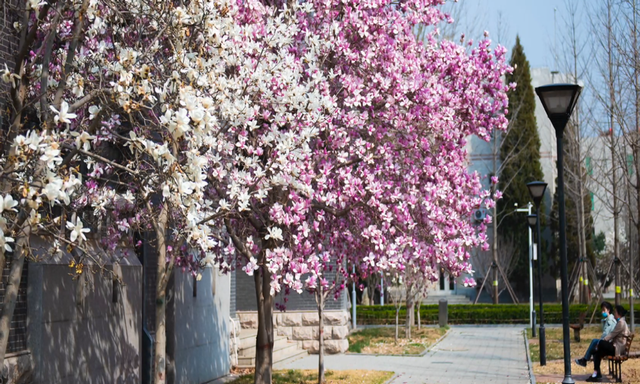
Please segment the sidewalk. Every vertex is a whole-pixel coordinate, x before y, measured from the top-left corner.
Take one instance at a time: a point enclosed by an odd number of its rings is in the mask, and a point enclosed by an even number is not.
[[[390,384],[485,383],[512,383],[525,384],[529,383],[529,373],[522,331],[524,327],[498,326],[489,327],[461,326],[453,326],[448,335],[424,356],[420,357],[338,355],[325,355],[325,369],[337,370],[360,369],[394,371],[397,376]],[[282,369],[317,369],[318,355],[313,355],[275,368]]]

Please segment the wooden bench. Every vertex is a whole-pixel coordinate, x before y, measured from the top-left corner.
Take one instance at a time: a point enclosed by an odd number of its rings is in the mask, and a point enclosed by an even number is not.
[[[629,359],[628,358],[631,344],[635,334],[631,334],[626,340],[625,349],[623,354],[618,356],[606,356],[602,358],[609,361],[609,375],[612,375],[618,383],[622,382],[621,377],[621,363]]]
[[[574,340],[578,342],[580,342],[580,332],[584,327],[584,323],[586,316],[586,312],[583,312],[579,315],[578,324],[569,324],[570,328],[574,330]]]

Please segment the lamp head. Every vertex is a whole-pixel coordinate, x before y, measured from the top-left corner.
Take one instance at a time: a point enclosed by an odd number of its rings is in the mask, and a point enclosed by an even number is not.
[[[533,229],[535,229],[537,222],[537,215],[535,214],[531,214],[527,216],[527,221],[529,226]]]
[[[541,101],[546,113],[556,130],[557,135],[561,136],[566,125],[574,109],[582,89],[582,87],[576,84],[551,84],[538,87],[535,90]]]
[[[534,202],[537,208],[539,207],[546,190],[548,183],[541,181],[534,181],[526,184],[529,190],[530,195]]]

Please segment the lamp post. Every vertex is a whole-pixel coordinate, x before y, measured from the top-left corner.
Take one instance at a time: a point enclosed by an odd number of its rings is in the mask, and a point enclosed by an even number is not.
[[[533,304],[533,274],[532,270],[533,260],[532,235],[532,227],[528,231],[529,248],[528,246],[529,253],[528,258],[529,256],[529,293],[530,315],[530,325],[532,328],[532,336],[536,338],[536,327],[535,320],[536,316],[535,311]],[[527,205],[527,208],[520,208],[515,210],[515,212],[526,212],[529,216],[533,205],[530,201]]]
[[[566,226],[564,192],[563,161],[563,136],[565,127],[568,122],[579,97],[582,87],[575,84],[551,84],[535,88],[547,115],[555,129],[557,142],[558,193],[559,219],[559,230],[561,269],[562,311],[564,358],[564,365],[565,375],[562,384],[575,384],[571,374],[570,339],[569,320],[568,285],[566,237]]]
[[[540,220],[538,219],[540,216],[540,206],[547,187],[547,183],[538,181],[527,183],[528,190],[536,206],[536,215],[528,215],[528,222],[532,230],[534,227],[536,232],[538,281],[539,304],[540,322],[539,333],[540,355],[540,365],[542,366],[546,365],[546,337],[544,323],[543,301],[541,277],[542,276],[541,267],[542,260],[541,245]]]

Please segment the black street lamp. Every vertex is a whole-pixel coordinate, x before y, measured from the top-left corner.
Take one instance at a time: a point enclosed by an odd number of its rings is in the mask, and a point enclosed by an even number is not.
[[[565,127],[568,122],[579,97],[582,87],[575,84],[551,84],[535,88],[546,112],[556,131],[557,147],[558,189],[560,255],[561,261],[562,318],[563,328],[564,362],[565,377],[561,383],[566,384],[575,384],[571,374],[570,340],[569,319],[568,284],[566,237],[566,220],[565,213],[563,165],[563,135]]]
[[[528,215],[528,221],[533,231],[535,225],[535,229],[537,240],[537,258],[538,280],[539,305],[540,321],[539,333],[540,355],[540,365],[542,366],[546,365],[546,337],[544,323],[543,301],[541,275],[542,277],[542,261],[541,244],[540,221],[538,219],[540,216],[540,206],[547,187],[547,183],[538,181],[534,181],[527,184],[528,189],[536,207],[536,215]]]
[[[546,337],[544,323],[543,301],[541,277],[542,276],[541,267],[542,260],[541,245],[540,220],[537,219],[540,217],[540,206],[548,183],[536,181],[527,184],[528,189],[536,207],[536,215],[528,215],[528,221],[533,231],[534,229],[534,225],[537,238],[537,250],[538,284],[539,301],[540,323],[539,333],[540,355],[540,362],[541,366],[546,365]]]

